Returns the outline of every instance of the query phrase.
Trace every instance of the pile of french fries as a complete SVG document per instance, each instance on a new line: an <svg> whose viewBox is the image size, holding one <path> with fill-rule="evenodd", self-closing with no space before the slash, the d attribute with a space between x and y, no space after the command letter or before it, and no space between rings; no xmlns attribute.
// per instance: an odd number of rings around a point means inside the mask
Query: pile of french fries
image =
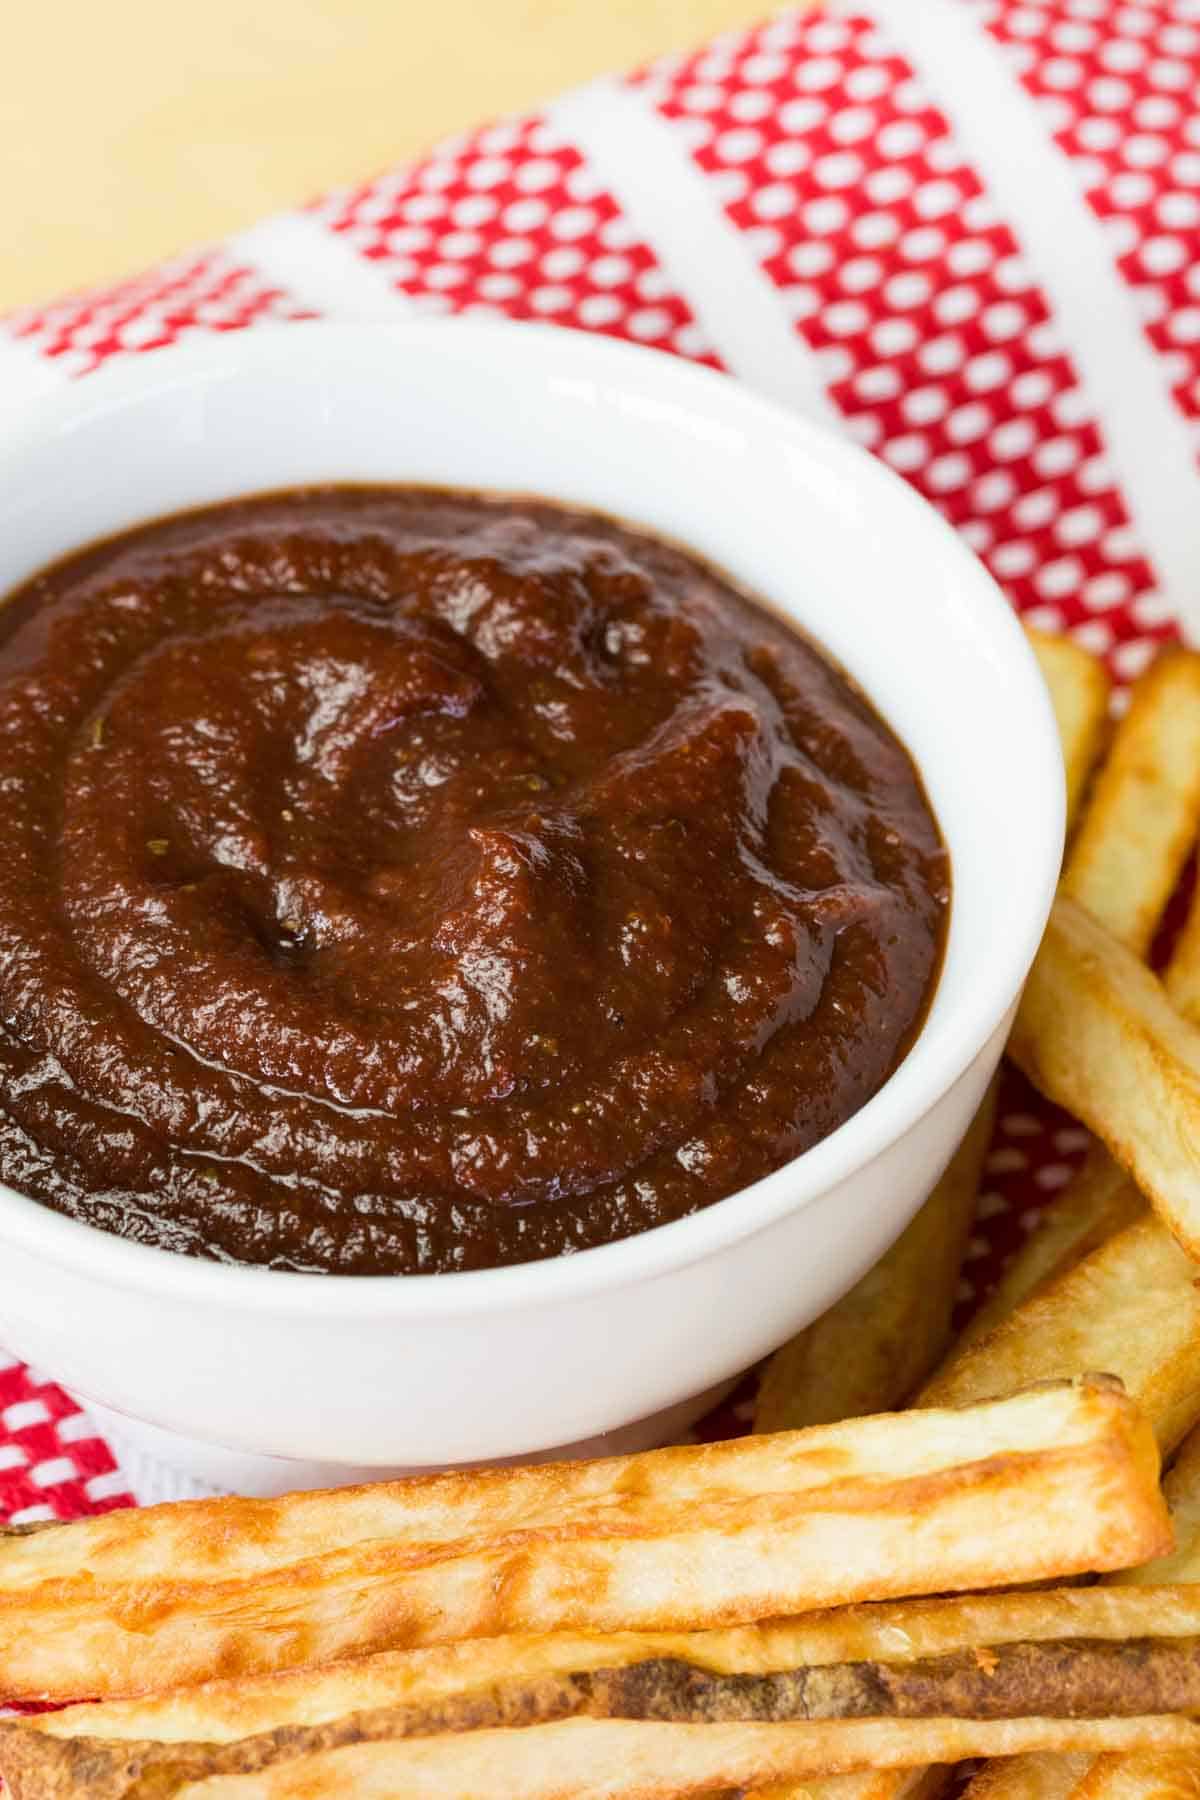
<svg viewBox="0 0 1200 1800"><path fill-rule="evenodd" d="M600 1462L458 1473L270 1501L214 1500L0 1533L0 1700L56 1702L60 1710L0 1719L0 1769L15 1800L313 1800L653 1800L699 1795L756 1800L932 1800L972 1758L969 1800L1165 1800L1200 1795L1200 900L1191 909L1161 980L1145 964L1163 912L1200 834L1200 655L1170 651L1142 679L1114 732L1104 669L1070 643L1034 638L1061 726L1073 828L1058 902L1019 1014L1010 1053L1039 1088L1086 1124L1096 1140L1078 1178L1051 1206L970 1328L951 1341L951 1311L992 1123L990 1097L944 1177L902 1239L845 1299L771 1359L751 1437Z"/></svg>

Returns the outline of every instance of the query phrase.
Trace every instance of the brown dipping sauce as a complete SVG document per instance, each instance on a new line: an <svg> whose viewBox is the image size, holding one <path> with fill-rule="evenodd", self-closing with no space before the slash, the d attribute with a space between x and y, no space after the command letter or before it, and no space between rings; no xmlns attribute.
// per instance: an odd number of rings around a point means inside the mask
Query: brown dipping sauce
<svg viewBox="0 0 1200 1800"><path fill-rule="evenodd" d="M609 519L533 500L414 489L327 488L249 499L149 525L77 554L29 582L0 613L0 1177L62 1212L133 1240L220 1260L335 1273L441 1272L522 1262L609 1242L694 1212L753 1182L824 1137L878 1091L916 1033L936 981L949 907L949 861L912 762L866 701L814 647L687 552Z"/></svg>

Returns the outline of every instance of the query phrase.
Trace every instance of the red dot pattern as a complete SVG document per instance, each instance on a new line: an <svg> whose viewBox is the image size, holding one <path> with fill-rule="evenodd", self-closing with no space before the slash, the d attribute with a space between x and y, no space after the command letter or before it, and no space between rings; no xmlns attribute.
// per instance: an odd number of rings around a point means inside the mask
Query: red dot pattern
<svg viewBox="0 0 1200 1800"><path fill-rule="evenodd" d="M959 1285L957 1321L964 1324L978 1302L989 1292L1002 1268L1035 1226L1043 1208L1072 1180L1082 1163L1091 1137L1070 1115L1044 1101L1015 1069L1006 1064L1002 1076L993 1141L985 1166L974 1230L967 1249Z"/></svg>
<svg viewBox="0 0 1200 1800"><path fill-rule="evenodd" d="M444 145L421 163L318 204L315 215L391 278L425 312L499 316L560 324L644 343L720 367L686 300L671 284L649 245L639 240L612 197L603 190L576 149L564 142L545 119L537 115L494 125Z"/></svg>
<svg viewBox="0 0 1200 1800"><path fill-rule="evenodd" d="M897 50L866 15L791 15L682 60L656 65L638 78L683 140L814 354L851 433L900 471L963 533L1028 618L1049 630L1069 629L1128 678L1174 629L1162 612L1147 552L1137 540L1071 359L1014 234L956 147L947 122Z"/></svg>
<svg viewBox="0 0 1200 1800"><path fill-rule="evenodd" d="M133 1503L108 1448L96 1434L79 1408L58 1386L40 1377L27 1365L0 1356L0 1516L16 1524L79 1517Z"/></svg>
<svg viewBox="0 0 1200 1800"><path fill-rule="evenodd" d="M1200 8L1161 3L1108 5L1082 0L1038 6L1022 0L989 0L984 9L990 31L1041 110L1056 141L1072 159L1086 200L1105 227L1116 263L1133 291L1148 338L1166 361L1173 392L1185 417L1200 422Z"/></svg>
<svg viewBox="0 0 1200 1800"><path fill-rule="evenodd" d="M202 332L238 330L259 322L276 322L312 317L311 312L218 249L198 256L182 258L112 287L10 315L5 324L10 334L60 363L72 375L87 375L114 355L160 348Z"/></svg>

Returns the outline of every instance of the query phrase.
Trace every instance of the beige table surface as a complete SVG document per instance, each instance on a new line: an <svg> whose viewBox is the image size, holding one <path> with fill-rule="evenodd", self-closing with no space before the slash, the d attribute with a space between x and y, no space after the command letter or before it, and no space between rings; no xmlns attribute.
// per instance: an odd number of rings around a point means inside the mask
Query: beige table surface
<svg viewBox="0 0 1200 1800"><path fill-rule="evenodd" d="M690 43L773 10L772 0L412 0L61 0L2 0L4 51L0 80L0 309L120 276L179 248L218 235L337 183L367 175L460 128L546 97L569 84Z"/></svg>

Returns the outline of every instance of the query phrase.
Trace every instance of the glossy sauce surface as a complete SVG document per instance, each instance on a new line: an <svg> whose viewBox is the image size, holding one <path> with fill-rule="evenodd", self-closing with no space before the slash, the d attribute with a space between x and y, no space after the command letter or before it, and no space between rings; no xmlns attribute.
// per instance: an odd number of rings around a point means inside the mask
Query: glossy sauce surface
<svg viewBox="0 0 1200 1800"><path fill-rule="evenodd" d="M137 1240L194 1254L290 1269L367 1273L450 1271L547 1257L613 1240L695 1211L767 1173L830 1132L880 1088L918 1027L937 976L949 900L949 861L906 751L847 680L809 643L687 553L613 521L544 503L412 489L336 488L256 498L161 522L83 552L32 581L0 612L0 1179L66 1213Z"/></svg>

